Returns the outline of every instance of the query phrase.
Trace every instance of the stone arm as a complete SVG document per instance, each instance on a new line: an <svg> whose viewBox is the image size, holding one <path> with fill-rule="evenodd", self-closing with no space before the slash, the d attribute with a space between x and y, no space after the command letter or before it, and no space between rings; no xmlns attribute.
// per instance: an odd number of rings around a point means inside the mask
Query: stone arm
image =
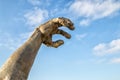
<svg viewBox="0 0 120 80"><path fill-rule="evenodd" d="M59 27L64 26L65 26L72 30L74 29L73 23L68 19L67 18L59 17L61 18L57 18L50 20L47 22L41 25L37 28L34 31L32 35L27 41L12 54L5 63L0 69L0 80L27 80L27 78L29 74L29 72L32 66L38 51L42 43L43 43L48 46L54 47L56 48L64 43L63 40L59 40L54 42L52 40L52 35L56 34L60 34L66 37L66 38L70 38L71 37L68 33L63 31L63 30L58 29Z"/></svg>

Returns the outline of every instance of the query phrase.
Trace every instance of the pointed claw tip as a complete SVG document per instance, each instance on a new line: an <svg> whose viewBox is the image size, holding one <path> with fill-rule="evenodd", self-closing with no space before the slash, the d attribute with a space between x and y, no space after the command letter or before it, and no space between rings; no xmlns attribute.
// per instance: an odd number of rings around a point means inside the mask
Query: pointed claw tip
<svg viewBox="0 0 120 80"><path fill-rule="evenodd" d="M69 28L71 29L69 30L74 30L76 28L73 26Z"/></svg>
<svg viewBox="0 0 120 80"><path fill-rule="evenodd" d="M71 38L71 35L70 35L66 38L69 39Z"/></svg>
<svg viewBox="0 0 120 80"><path fill-rule="evenodd" d="M76 28L74 27L72 28L70 29L73 30Z"/></svg>

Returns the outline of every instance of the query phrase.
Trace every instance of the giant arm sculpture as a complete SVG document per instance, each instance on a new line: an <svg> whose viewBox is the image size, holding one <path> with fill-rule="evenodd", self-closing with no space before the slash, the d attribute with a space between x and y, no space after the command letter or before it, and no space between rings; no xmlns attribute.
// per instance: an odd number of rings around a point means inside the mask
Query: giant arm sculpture
<svg viewBox="0 0 120 80"><path fill-rule="evenodd" d="M72 22L68 19L63 17L58 17L60 18L56 18L52 19L36 28L33 33L28 40L13 53L4 64L0 69L0 80L27 80L29 73L35 59L37 53L42 43L48 46L57 48L58 47L63 44L64 44L64 41L62 40L52 41L52 35L56 34L60 34L64 36L69 39L70 37L71 39L71 35L64 31L59 29L58 28L62 26L68 27L70 30L74 30L74 26Z"/></svg>

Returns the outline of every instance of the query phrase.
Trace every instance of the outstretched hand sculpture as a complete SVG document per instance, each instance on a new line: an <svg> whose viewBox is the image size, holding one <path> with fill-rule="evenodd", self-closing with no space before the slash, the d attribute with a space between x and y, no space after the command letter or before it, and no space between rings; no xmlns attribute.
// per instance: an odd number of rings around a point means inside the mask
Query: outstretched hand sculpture
<svg viewBox="0 0 120 80"><path fill-rule="evenodd" d="M64 43L63 40L58 40L54 42L52 40L52 35L56 34L60 34L64 36L69 39L70 37L71 39L71 35L64 31L59 29L58 28L62 26L68 27L70 30L74 30L74 26L72 22L68 19L63 17L58 17L60 18L55 18L41 25L37 28L35 30L30 38L20 47L12 54L6 62L0 69L0 80L27 80L29 73L30 70L32 66L37 53L42 43L48 46L54 47L56 48L63 44Z"/></svg>
<svg viewBox="0 0 120 80"><path fill-rule="evenodd" d="M70 34L69 34L66 32L62 30L58 29L59 27L63 26L67 27L71 30L74 30L73 24L69 19L61 17L62 18L56 18L51 20L44 24L39 27L40 30L43 35L43 43L48 46L51 46L56 48L64 43L63 40L59 40L54 42L52 42L52 35L55 34L60 34L66 37L67 38L71 38Z"/></svg>

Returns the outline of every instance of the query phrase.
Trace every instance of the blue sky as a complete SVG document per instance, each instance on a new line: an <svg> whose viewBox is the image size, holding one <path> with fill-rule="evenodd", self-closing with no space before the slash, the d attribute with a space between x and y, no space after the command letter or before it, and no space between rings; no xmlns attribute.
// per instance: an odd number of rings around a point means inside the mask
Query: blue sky
<svg viewBox="0 0 120 80"><path fill-rule="evenodd" d="M69 40L59 35L56 35L52 38L55 40L59 39L63 39L65 42L65 44L56 49L54 48L47 47L44 45L42 45L39 51L31 71L28 80L120 80L120 0L0 0L0 67L4 63L9 56L21 45L25 42L26 39L30 36L32 31L39 25L45 22L50 19L63 16L70 19L74 22L76 30L72 31L71 31L65 28L61 28L68 32L72 35L72 38Z"/></svg>

